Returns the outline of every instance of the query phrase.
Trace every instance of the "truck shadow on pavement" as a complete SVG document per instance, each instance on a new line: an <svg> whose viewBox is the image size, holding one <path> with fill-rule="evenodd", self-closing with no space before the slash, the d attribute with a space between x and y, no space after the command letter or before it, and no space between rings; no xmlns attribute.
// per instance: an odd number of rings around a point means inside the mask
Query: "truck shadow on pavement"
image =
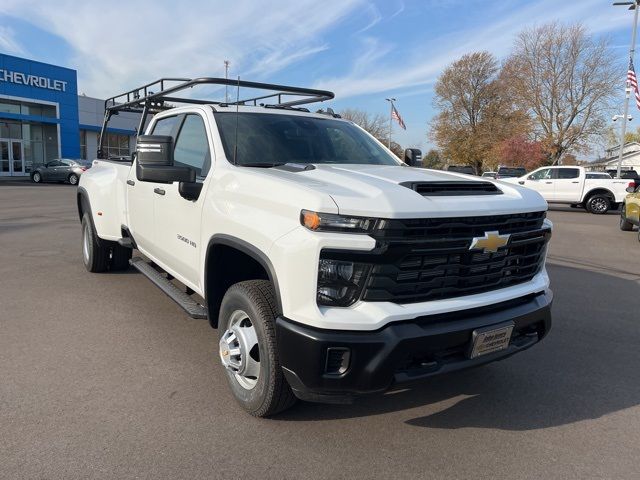
<svg viewBox="0 0 640 480"><path fill-rule="evenodd" d="M414 388L383 395L360 398L355 404L346 406L302 404L280 415L279 419L292 421L354 418L415 409L418 416L407 419L405 413L400 420L411 426L443 429L480 428L522 431L547 428L600 417L640 404L640 284L636 281L577 268L550 265L549 269L555 294L552 330L542 343L525 352L497 363L447 376L436 377ZM604 298L603 291L614 293Z"/></svg>

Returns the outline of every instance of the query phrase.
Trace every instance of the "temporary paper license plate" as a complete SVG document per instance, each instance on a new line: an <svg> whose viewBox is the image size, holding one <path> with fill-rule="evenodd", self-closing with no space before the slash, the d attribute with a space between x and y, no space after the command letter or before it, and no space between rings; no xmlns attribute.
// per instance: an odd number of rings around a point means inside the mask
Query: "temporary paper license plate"
<svg viewBox="0 0 640 480"><path fill-rule="evenodd" d="M472 358L506 349L509 345L514 326L513 322L498 326L492 326L474 330L472 334L472 346L470 356Z"/></svg>

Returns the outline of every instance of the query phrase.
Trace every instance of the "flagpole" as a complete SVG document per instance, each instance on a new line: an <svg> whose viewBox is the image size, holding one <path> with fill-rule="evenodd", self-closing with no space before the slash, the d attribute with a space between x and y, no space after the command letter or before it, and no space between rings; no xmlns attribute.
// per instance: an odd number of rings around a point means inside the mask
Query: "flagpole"
<svg viewBox="0 0 640 480"><path fill-rule="evenodd" d="M391 149L392 127L393 113L393 102L397 99L393 98L386 98L386 100L390 102L389 126L388 141L388 147L390 151Z"/></svg>
<svg viewBox="0 0 640 480"><path fill-rule="evenodd" d="M623 152L625 141L627 119L628 119L629 102L631 90L631 86L627 75L626 86L626 92L624 106L624 110L622 119L621 136L619 154L617 169L617 178L620 178L623 158ZM634 5L634 17L632 33L632 39L629 54L629 67L632 64L635 50L639 4L638 6L639 0L635 0Z"/></svg>

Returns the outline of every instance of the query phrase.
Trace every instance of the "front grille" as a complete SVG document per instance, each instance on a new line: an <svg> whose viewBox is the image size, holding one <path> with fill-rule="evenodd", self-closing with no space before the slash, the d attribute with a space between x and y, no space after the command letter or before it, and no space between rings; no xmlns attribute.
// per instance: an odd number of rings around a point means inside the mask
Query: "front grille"
<svg viewBox="0 0 640 480"><path fill-rule="evenodd" d="M356 255L356 260L372 264L371 272L366 282L361 299L367 301L388 301L398 303L408 303L451 298L501 289L531 280L542 268L546 244L552 234L548 228L543 227L545 212L477 217L431 219L382 220L377 231L373 235L377 241L376 249L371 253ZM492 231L497 231L501 234L512 234L509 243L495 252L485 252L481 250L469 250L473 237L481 237Z"/></svg>

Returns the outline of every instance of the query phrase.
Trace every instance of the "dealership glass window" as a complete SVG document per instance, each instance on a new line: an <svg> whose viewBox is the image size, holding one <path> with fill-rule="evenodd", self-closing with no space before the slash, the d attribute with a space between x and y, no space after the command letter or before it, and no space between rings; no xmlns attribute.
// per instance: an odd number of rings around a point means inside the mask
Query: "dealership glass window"
<svg viewBox="0 0 640 480"><path fill-rule="evenodd" d="M57 114L55 106L28 102L22 102L5 99L0 99L0 112L16 114L40 116L56 118Z"/></svg>
<svg viewBox="0 0 640 480"><path fill-rule="evenodd" d="M107 153L109 157L129 157L130 154L129 137L128 135L124 135L112 133L107 133Z"/></svg>
<svg viewBox="0 0 640 480"><path fill-rule="evenodd" d="M0 138L18 139L22 139L22 130L20 122L6 121L0 121Z"/></svg>
<svg viewBox="0 0 640 480"><path fill-rule="evenodd" d="M80 153L81 159L87 160L87 134L86 130L80 130Z"/></svg>

